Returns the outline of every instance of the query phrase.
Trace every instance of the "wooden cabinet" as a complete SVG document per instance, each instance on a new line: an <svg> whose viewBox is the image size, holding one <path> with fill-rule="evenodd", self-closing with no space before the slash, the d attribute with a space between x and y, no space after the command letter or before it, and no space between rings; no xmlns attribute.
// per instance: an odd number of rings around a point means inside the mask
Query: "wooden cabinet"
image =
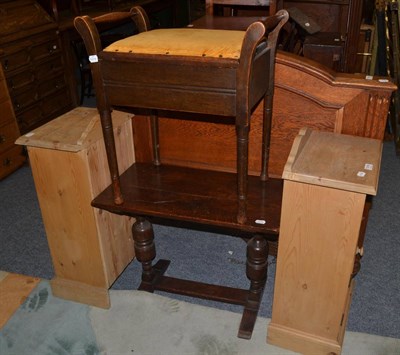
<svg viewBox="0 0 400 355"><path fill-rule="evenodd" d="M356 256L360 251L358 243L366 194L375 195L377 191L382 145L380 140L303 129L296 138L283 173L284 187L282 204L281 225L279 240L272 317L268 330L268 342L297 352L309 354L340 354L354 285L353 273Z"/></svg>
<svg viewBox="0 0 400 355"><path fill-rule="evenodd" d="M110 305L108 289L134 256L133 243L130 229L133 222L131 218L116 215L91 207L91 202L111 181L108 170L104 144L97 109L77 108L66 114L19 138L17 143L28 146L29 157L56 277L51 280L52 293L59 297L106 308ZM134 162L131 116L114 110L113 116L116 144L118 150L121 173Z"/></svg>
<svg viewBox="0 0 400 355"><path fill-rule="evenodd" d="M71 100L65 77L61 46L57 26L50 17L35 1L27 0L19 1L2 1L0 5L0 59L3 66L6 81L20 131L23 134L41 125L71 109Z"/></svg>
<svg viewBox="0 0 400 355"><path fill-rule="evenodd" d="M317 22L322 31L310 37L316 37L307 40L309 45L307 51L304 55L336 70L350 73L355 72L356 67L357 51L361 23L363 0L278 0L278 8L283 7L287 9L295 7L302 11L305 15ZM335 39L329 43L325 43L327 36ZM332 53L332 47L334 47L334 51ZM340 54L340 58L336 57Z"/></svg>
<svg viewBox="0 0 400 355"><path fill-rule="evenodd" d="M20 146L15 145L14 142L19 136L19 130L16 121L11 101L8 92L6 83L1 65L0 66L0 180L12 172L24 163L25 157Z"/></svg>

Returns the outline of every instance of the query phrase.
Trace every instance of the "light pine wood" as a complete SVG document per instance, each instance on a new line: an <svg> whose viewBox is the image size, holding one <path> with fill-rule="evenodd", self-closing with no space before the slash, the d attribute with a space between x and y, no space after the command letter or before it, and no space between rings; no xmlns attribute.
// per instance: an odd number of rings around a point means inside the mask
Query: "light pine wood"
<svg viewBox="0 0 400 355"><path fill-rule="evenodd" d="M102 287L96 287L86 283L83 283L68 279L55 277L50 282L52 292L54 296L98 307L107 309L111 306L109 297L108 292L108 288Z"/></svg>
<svg viewBox="0 0 400 355"><path fill-rule="evenodd" d="M277 262L277 266L272 319L269 329L275 329L275 333L268 331L269 342L276 345L274 335L278 332L276 328L282 327L293 330L297 338L318 338L317 343L322 343L329 348L334 344L330 351L338 353L338 336L341 332L343 315L345 311L348 294L348 289L357 247L358 235L366 195L290 181L285 181ZM304 348L296 348L291 350L303 352ZM286 336L287 341L291 337Z"/></svg>
<svg viewBox="0 0 400 355"><path fill-rule="evenodd" d="M8 273L0 272L0 329L1 329L25 300L40 281L39 278Z"/></svg>
<svg viewBox="0 0 400 355"><path fill-rule="evenodd" d="M16 144L45 148L63 151L78 152L83 150L102 139L102 132L99 118L96 110L91 108L79 107L57 118L35 130L22 136L17 139ZM115 111L113 121L117 128L127 121L129 115L121 112Z"/></svg>
<svg viewBox="0 0 400 355"><path fill-rule="evenodd" d="M347 135L313 131L308 129L302 129L293 144L293 147L286 163L282 177L285 179L352 191L367 194L376 195L377 190L380 166L380 159L382 151L382 141L375 139L369 139Z"/></svg>
<svg viewBox="0 0 400 355"><path fill-rule="evenodd" d="M376 193L379 172L381 151L381 142L373 139L354 137L304 129L296 137L283 173L284 185L272 315L267 337L268 343L302 353L323 354L340 354L342 346L354 282L352 277L366 195L369 191ZM375 168L366 171L372 176L368 181L354 182L353 174L360 160L364 168L364 155Z"/></svg>
<svg viewBox="0 0 400 355"><path fill-rule="evenodd" d="M27 145L33 174L56 277L52 284L56 296L88 303L93 299L93 305L109 307L108 289L134 256L133 243L131 235L132 217L119 216L91 207L91 200L111 183L98 115L96 110L78 108L50 123L20 138L18 143ZM114 131L121 172L125 171L134 161L131 119L131 115L116 111L114 115Z"/></svg>

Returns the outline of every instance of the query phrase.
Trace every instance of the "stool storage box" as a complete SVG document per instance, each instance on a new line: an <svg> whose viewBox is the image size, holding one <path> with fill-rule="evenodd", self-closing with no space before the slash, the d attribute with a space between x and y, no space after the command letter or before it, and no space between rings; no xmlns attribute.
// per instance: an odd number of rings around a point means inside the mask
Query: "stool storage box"
<svg viewBox="0 0 400 355"><path fill-rule="evenodd" d="M130 230L133 222L130 217L116 215L91 207L91 200L112 182L108 173L108 166L99 117L96 109L88 108L77 108L19 138L15 143L27 146L31 166L56 277L51 282L53 294L59 297L106 308L110 306L108 290L110 286L134 257L133 243ZM114 110L113 116L114 132L121 173L134 162L134 153L131 120L131 115Z"/></svg>

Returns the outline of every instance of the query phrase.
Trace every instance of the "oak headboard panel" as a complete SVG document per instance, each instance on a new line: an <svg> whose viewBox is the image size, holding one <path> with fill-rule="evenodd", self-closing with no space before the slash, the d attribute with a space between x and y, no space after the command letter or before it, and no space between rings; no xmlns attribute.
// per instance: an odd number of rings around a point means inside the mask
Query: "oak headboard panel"
<svg viewBox="0 0 400 355"><path fill-rule="evenodd" d="M269 176L280 177L290 151L292 143L300 128L307 127L318 130L340 132L346 134L383 139L385 130L390 94L397 88L391 82L365 79L362 75L336 73L312 61L284 52L279 52L276 61L275 89L269 169ZM236 162L235 128L232 121L210 118L211 123L197 120L195 116L188 114L183 116L187 120L176 119L176 113L172 116L165 112L159 123L161 160L164 163L228 171L235 171ZM151 157L151 139L149 119L145 116L137 115L133 120L135 148L137 161L148 161ZM252 118L250 136L249 173L259 174L261 158L262 102L254 112Z"/></svg>

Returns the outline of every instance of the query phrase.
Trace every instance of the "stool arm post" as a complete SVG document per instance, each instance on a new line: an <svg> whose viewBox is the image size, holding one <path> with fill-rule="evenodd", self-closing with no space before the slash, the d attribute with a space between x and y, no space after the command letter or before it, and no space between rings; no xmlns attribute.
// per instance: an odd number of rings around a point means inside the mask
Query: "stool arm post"
<svg viewBox="0 0 400 355"><path fill-rule="evenodd" d="M143 8L139 6L136 6L131 8L130 12L132 20L134 21L140 33L141 32L145 32L150 30L151 28L150 21L147 14Z"/></svg>
<svg viewBox="0 0 400 355"><path fill-rule="evenodd" d="M238 73L236 81L236 119L235 123L236 127L237 145L237 178L238 210L237 221L242 224L246 223L247 217L246 208L247 204L248 164L248 154L249 134L251 110L250 103L250 84L252 72L252 65L258 44L263 39L265 32L265 26L260 22L254 22L247 30L243 41L239 63Z"/></svg>
<svg viewBox="0 0 400 355"><path fill-rule="evenodd" d="M117 204L122 204L123 200L120 188L120 183L116 151L111 114L111 109L104 91L102 83L100 68L100 63L98 60L97 55L102 49L99 33L94 20L88 16L75 17L74 23L75 27L83 39L89 59L92 73L93 81L95 88L98 112L99 112L106 150L114 196L114 202Z"/></svg>
<svg viewBox="0 0 400 355"><path fill-rule="evenodd" d="M267 34L267 47L269 50L270 61L269 59L269 69L266 78L269 86L264 98L264 111L262 143L262 149L261 172L260 177L262 181L266 181L268 178L268 167L272 124L273 103L274 89L275 60L277 44L280 31L288 20L289 16L288 12L285 10L280 10L273 16L268 17L264 22Z"/></svg>

